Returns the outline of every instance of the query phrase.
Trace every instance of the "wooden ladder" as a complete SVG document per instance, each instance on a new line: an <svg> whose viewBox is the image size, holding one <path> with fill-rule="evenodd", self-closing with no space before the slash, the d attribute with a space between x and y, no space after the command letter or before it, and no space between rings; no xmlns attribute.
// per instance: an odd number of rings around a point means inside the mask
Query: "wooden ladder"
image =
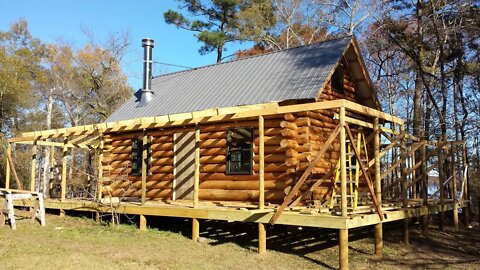
<svg viewBox="0 0 480 270"><path fill-rule="evenodd" d="M347 146L347 157L346 161L347 179L347 200L350 204L351 209L356 209L358 206L359 191L358 193L360 174L360 166L356 163L358 163L354 153L352 150L352 143L356 143L356 149L363 149L365 153L365 161L368 165L368 154L365 136L360 127L357 137L356 141L352 142L348 139L346 140ZM339 160L336 167L336 171L334 180L334 184L332 188L332 195L330 199L330 203L329 208L332 209L337 201L341 198L341 194L337 194L337 190L340 189L341 184L340 177L340 160Z"/></svg>

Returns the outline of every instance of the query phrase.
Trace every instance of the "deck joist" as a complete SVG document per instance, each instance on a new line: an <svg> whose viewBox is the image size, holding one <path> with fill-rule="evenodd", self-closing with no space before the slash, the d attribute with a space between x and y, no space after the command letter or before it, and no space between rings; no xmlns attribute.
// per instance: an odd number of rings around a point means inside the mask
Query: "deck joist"
<svg viewBox="0 0 480 270"><path fill-rule="evenodd" d="M450 211L454 209L454 203L449 203L443 204L443 208L440 204L431 204L427 206L420 205L408 207L405 210L400 207L395 207L384 211L384 218L382 222L377 213L372 209L371 213L353 213L345 217L338 216L330 213L308 213L297 210L285 210L276 223L276 224L336 229L349 229L396 221L414 217L419 217L428 214L436 214L444 211ZM210 220L221 220L231 222L240 222L269 223L275 212L275 208L257 209L211 206L201 206L197 208L181 205L174 205L166 203L149 201L143 206L135 202L122 202L115 205L114 212L120 214L172 217L185 218L192 218ZM83 200L67 200L63 202L53 199L47 199L45 202L45 209L51 209L107 213L111 213L113 208L110 206L93 201ZM17 201L14 206L32 206L33 202L29 201ZM457 204L459 208L465 207L466 203L462 201Z"/></svg>

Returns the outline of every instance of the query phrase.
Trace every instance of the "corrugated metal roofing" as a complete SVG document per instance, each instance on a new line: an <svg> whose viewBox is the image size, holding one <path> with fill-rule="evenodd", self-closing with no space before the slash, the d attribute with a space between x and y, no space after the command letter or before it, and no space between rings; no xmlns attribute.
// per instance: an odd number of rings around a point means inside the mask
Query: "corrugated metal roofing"
<svg viewBox="0 0 480 270"><path fill-rule="evenodd" d="M300 99L312 99L317 97L322 84L327 78L341 57L346 47L350 43L352 36L333 40L232 61L159 76L152 79L153 100L146 107L137 107L140 95L140 90L108 118L106 122L196 111L208 109L277 102Z"/></svg>

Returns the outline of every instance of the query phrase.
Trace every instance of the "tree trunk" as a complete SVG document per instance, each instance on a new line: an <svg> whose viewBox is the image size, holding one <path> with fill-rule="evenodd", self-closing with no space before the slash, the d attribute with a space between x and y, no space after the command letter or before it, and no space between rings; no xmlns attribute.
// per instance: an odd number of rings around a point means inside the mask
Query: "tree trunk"
<svg viewBox="0 0 480 270"><path fill-rule="evenodd" d="M46 197L50 196L49 195L50 179L50 170L52 170L52 168L50 168L50 151L49 147L44 147L43 152L43 162L44 160L43 167L43 179L41 179L41 182L39 186L40 187L40 191L43 192ZM51 88L49 92L48 100L47 104L46 125L47 130L52 128L53 103L53 98L54 88Z"/></svg>

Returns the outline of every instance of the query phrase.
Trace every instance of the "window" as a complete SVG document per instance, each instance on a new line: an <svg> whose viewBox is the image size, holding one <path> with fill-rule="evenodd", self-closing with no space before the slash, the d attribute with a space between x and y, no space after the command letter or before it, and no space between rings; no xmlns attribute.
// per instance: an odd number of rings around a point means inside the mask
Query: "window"
<svg viewBox="0 0 480 270"><path fill-rule="evenodd" d="M227 131L227 155L226 174L252 174L253 158L253 128L228 128Z"/></svg>
<svg viewBox="0 0 480 270"><path fill-rule="evenodd" d="M141 138L136 138L132 140L132 159L131 170L132 168L131 174L135 176L140 176L142 173L142 166L143 144L143 139ZM145 146L147 146L147 175L149 175L149 171L150 149L150 145L149 143Z"/></svg>
<svg viewBox="0 0 480 270"><path fill-rule="evenodd" d="M342 64L340 64L336 69L333 75L332 76L331 82L331 86L333 90L340 93L344 93L344 69Z"/></svg>

